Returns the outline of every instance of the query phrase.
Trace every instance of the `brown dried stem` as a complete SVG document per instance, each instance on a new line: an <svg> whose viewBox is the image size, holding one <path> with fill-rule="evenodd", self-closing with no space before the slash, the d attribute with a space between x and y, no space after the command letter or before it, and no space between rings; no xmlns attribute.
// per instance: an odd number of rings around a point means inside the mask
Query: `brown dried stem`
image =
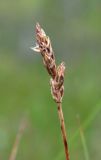
<svg viewBox="0 0 101 160"><path fill-rule="evenodd" d="M14 144L12 149L11 152L9 159L10 160L15 160L16 158L17 153L20 141L21 138L23 133L26 126L25 118L24 120L23 118L19 127L18 132L16 136Z"/></svg>
<svg viewBox="0 0 101 160"><path fill-rule="evenodd" d="M53 98L57 104L59 117L61 126L61 129L63 140L65 150L66 160L69 160L69 154L67 140L66 135L66 131L65 127L64 118L62 110L62 100L64 92L64 79L65 65L63 61L58 67L56 65L54 53L52 48L50 38L46 35L44 31L37 22L36 27L36 40L37 42L36 47L35 47L31 49L37 52L40 52L43 58L43 61L44 65L48 72L51 77L50 81L51 89L51 93Z"/></svg>
<svg viewBox="0 0 101 160"><path fill-rule="evenodd" d="M69 160L69 151L67 141L66 132L64 120L64 117L62 109L62 104L61 103L57 103L58 107L58 113L60 121L61 129L62 135L64 146L66 156L66 160Z"/></svg>

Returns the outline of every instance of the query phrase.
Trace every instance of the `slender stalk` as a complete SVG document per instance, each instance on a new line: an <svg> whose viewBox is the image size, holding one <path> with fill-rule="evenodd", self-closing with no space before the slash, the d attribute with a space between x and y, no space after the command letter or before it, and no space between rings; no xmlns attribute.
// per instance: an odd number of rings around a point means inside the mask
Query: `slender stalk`
<svg viewBox="0 0 101 160"><path fill-rule="evenodd" d="M18 132L16 136L14 144L12 149L11 152L9 159L10 160L15 160L17 155L18 150L20 141L24 131L25 127L26 127L26 123L24 119L21 121L21 123L19 127Z"/></svg>
<svg viewBox="0 0 101 160"><path fill-rule="evenodd" d="M15 142L13 147L11 153L9 160L15 160L16 158L17 153L20 141L22 133L20 132L18 132L18 134L16 136Z"/></svg>
<svg viewBox="0 0 101 160"><path fill-rule="evenodd" d="M79 115L77 116L79 128L80 136L83 148L84 152L85 160L90 160L89 154L86 141L83 129L83 126L81 124Z"/></svg>
<svg viewBox="0 0 101 160"><path fill-rule="evenodd" d="M61 129L63 140L66 157L66 160L69 160L69 154L67 141L66 134L64 119L63 113L62 110L62 100L64 93L64 78L65 66L64 62L57 66L56 63L55 57L54 55L54 51L53 51L50 39L46 34L39 24L37 22L36 27L36 42L37 42L35 47L34 48L32 47L31 49L39 53L41 53L43 59L43 63L48 73L51 77L50 81L51 91L52 96L58 107L58 112L60 121Z"/></svg>
<svg viewBox="0 0 101 160"><path fill-rule="evenodd" d="M66 131L65 126L64 117L62 109L62 104L61 103L57 103L58 109L58 113L60 121L61 131L64 145L65 152L66 158L66 160L69 160L69 151L67 142Z"/></svg>

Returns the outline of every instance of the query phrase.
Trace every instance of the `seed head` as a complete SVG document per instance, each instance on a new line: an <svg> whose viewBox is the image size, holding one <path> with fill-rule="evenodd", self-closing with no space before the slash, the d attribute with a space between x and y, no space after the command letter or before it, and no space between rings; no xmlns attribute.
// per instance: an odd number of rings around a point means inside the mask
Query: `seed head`
<svg viewBox="0 0 101 160"><path fill-rule="evenodd" d="M54 100L59 103L60 101L61 103L62 99L64 91L64 85L63 87L64 80L64 76L65 66L63 61L57 68L56 65L54 53L52 48L50 39L46 34L39 24L38 22L36 25L36 46L33 48L32 49L37 52L40 52L43 58L43 61L44 65L48 72L51 77L50 83L51 85L51 92Z"/></svg>

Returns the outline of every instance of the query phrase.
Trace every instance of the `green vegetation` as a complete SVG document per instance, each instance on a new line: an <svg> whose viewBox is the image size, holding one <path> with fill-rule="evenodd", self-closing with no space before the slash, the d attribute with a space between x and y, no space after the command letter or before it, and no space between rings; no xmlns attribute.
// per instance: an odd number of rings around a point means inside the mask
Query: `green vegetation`
<svg viewBox="0 0 101 160"><path fill-rule="evenodd" d="M18 2L10 0L6 2L5 0L0 0L0 159L5 160L9 158L22 117L26 116L28 120L27 128L26 129L22 136L16 159L21 160L33 159L40 160L61 160L65 159L62 141L61 142L60 126L58 121L57 108L54 107L54 102L51 97L49 92L50 88L48 84L49 79L45 69L43 69L41 57L33 53L29 48L35 44L34 28L37 21L38 21L49 35L52 41L52 45L55 53L58 65L63 59L66 63L65 88L65 94L63 100L63 109L66 125L66 129L68 130L68 134L70 153L71 160L85 160L83 147L81 141L78 128L78 123L76 119L76 115L79 114L81 118L82 126L84 130L85 139L90 158L92 160L101 160L101 140L100 136L101 132L101 87L101 46L100 42L101 32L101 16L100 1L98 0L79 1L75 0L63 1L43 1L39 0L37 1L33 0L27 1L22 0Z"/></svg>

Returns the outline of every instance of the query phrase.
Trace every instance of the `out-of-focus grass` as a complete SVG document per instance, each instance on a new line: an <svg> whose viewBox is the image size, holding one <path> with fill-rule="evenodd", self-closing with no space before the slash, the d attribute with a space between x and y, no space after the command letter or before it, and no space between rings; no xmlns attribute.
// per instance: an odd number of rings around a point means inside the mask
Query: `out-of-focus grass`
<svg viewBox="0 0 101 160"><path fill-rule="evenodd" d="M85 139L84 131L82 125L80 121L80 118L78 114L77 117L77 118L79 130L81 141L84 153L85 159L86 160L90 160L89 152L87 146L86 137Z"/></svg>

